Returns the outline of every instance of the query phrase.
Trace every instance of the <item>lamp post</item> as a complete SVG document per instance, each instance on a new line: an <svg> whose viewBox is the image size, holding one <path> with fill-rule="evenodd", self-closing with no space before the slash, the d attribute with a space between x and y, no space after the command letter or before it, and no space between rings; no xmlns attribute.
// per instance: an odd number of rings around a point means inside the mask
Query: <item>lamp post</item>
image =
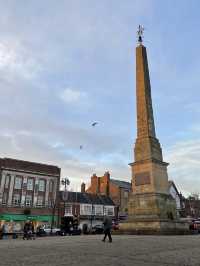
<svg viewBox="0 0 200 266"><path fill-rule="evenodd" d="M65 209L66 205L65 202L66 204L67 194L67 186L70 185L70 182L68 178L66 178L68 177L64 178L61 180L61 184L63 185L65 189L64 190L64 198L63 196L64 204L64 216L65 214Z"/></svg>

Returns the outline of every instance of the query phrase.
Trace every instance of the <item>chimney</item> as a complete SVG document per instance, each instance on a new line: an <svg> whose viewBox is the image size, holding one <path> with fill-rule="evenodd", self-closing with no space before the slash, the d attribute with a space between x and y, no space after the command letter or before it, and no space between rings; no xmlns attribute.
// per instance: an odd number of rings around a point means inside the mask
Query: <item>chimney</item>
<svg viewBox="0 0 200 266"><path fill-rule="evenodd" d="M99 176L98 178L96 174L93 174L91 178L91 181L92 193L97 194L100 192Z"/></svg>
<svg viewBox="0 0 200 266"><path fill-rule="evenodd" d="M84 181L81 185L81 193L85 193L85 184Z"/></svg>
<svg viewBox="0 0 200 266"><path fill-rule="evenodd" d="M104 175L105 184L106 184L105 192L106 196L109 196L110 194L110 175L109 171L106 171Z"/></svg>

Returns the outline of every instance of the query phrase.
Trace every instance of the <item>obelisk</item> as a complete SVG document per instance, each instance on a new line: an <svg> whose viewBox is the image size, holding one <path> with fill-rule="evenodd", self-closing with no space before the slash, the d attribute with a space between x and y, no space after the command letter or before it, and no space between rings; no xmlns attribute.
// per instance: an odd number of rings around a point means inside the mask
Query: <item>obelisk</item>
<svg viewBox="0 0 200 266"><path fill-rule="evenodd" d="M145 232L165 232L171 230L175 230L177 225L176 209L175 201L168 192L168 178L167 169L168 163L163 161L162 150L159 141L156 136L155 126L153 112L150 81L147 56L147 52L142 40L143 28L139 25L138 36L138 45L136 48L136 91L137 113L137 136L134 149L134 162L130 164L132 171L132 192L129 198L128 213L128 219L127 223L122 224L121 229L124 229L128 231L144 233Z"/></svg>

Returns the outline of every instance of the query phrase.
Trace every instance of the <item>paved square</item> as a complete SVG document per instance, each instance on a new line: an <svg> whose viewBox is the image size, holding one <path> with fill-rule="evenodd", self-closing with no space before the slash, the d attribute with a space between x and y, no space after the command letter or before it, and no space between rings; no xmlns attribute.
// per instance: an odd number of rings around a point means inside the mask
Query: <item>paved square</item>
<svg viewBox="0 0 200 266"><path fill-rule="evenodd" d="M73 265L71 266L77 265L86 266L90 265L95 266L113 266L111 265L120 266L139 266L174 265L187 266L200 265L200 235L186 236L113 236L113 243L104 243L101 241L102 235L93 235L91 236L77 236L55 237L38 238L35 240L25 240L20 239L14 240L0 240L0 265L7 266L33 266L46 265L50 266Z"/></svg>

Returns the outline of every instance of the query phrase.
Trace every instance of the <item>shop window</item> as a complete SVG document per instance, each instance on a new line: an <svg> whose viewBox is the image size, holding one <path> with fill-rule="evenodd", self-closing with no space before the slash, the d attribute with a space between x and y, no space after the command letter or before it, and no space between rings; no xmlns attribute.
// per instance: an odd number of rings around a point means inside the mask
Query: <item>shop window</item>
<svg viewBox="0 0 200 266"><path fill-rule="evenodd" d="M38 186L39 191L40 191L44 192L45 190L45 180L41 179L39 181L39 188Z"/></svg>
<svg viewBox="0 0 200 266"><path fill-rule="evenodd" d="M27 206L31 206L32 204L32 196L30 195L26 195L25 204Z"/></svg>
<svg viewBox="0 0 200 266"><path fill-rule="evenodd" d="M17 189L21 189L22 185L22 177L16 176L15 179L15 184L14 188Z"/></svg>
<svg viewBox="0 0 200 266"><path fill-rule="evenodd" d="M13 205L18 206L20 205L20 200L21 202L20 195L21 194L14 194L13 197Z"/></svg>
<svg viewBox="0 0 200 266"><path fill-rule="evenodd" d="M33 179L32 178L28 178L27 183L27 190L33 191L31 190L33 190Z"/></svg>

